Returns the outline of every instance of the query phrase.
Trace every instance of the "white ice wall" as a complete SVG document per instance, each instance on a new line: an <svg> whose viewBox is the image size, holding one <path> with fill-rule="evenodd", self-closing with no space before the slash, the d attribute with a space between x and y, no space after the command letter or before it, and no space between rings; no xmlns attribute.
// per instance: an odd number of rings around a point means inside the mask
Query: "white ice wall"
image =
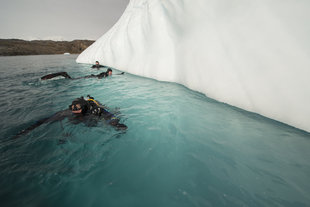
<svg viewBox="0 0 310 207"><path fill-rule="evenodd" d="M77 58L77 62L86 63L93 63L98 60L105 64L133 74L153 78L158 80L176 82L203 93L212 98L277 120L305 130L310 131L310 0L131 0L125 12L113 28L100 38Z"/></svg>

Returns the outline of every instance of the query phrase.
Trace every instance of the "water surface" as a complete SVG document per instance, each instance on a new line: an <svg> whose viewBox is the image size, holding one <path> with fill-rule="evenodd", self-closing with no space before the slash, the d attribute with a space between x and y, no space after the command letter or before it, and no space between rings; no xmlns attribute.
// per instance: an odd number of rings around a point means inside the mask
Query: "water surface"
<svg viewBox="0 0 310 207"><path fill-rule="evenodd" d="M66 71L72 78L102 72L106 69L99 70L90 69L90 65L75 63L76 55L49 55L45 56L30 56L0 57L1 116L0 159L0 206L149 206L177 206L310 206L310 137L309 133L243 110L213 100L197 92L192 91L178 84L161 82L128 74L116 75L118 71L114 69L114 76L103 79L60 80L40 81L41 76L54 72ZM82 124L73 124L68 120L44 124L27 134L16 139L12 138L17 132L31 125L37 120L51 115L59 110L66 109L73 99L90 94L110 108L129 128L125 132L116 130L102 121L92 128Z"/></svg>

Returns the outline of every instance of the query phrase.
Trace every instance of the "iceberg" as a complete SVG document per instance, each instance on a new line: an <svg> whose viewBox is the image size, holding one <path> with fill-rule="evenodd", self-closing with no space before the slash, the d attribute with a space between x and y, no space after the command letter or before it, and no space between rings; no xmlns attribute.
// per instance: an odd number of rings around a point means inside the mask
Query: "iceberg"
<svg viewBox="0 0 310 207"><path fill-rule="evenodd" d="M310 20L310 1L276 0L262 0L258 1L238 0L131 0L123 14L116 24L105 34L79 55L76 61L80 63L93 63L97 60L107 65L129 73L159 80L180 83L193 90L201 92L211 98L279 121L310 132Z"/></svg>

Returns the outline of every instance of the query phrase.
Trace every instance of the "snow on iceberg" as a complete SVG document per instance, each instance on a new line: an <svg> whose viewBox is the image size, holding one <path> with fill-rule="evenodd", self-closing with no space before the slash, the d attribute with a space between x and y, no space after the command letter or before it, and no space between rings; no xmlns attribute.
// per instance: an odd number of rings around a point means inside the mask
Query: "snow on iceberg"
<svg viewBox="0 0 310 207"><path fill-rule="evenodd" d="M262 0L258 1L236 0L131 0L119 21L105 34L78 56L77 62L84 63L94 63L97 59L102 63L130 73L163 81L177 82L217 100L251 111L305 130L310 132L310 20L310 1L276 0Z"/></svg>

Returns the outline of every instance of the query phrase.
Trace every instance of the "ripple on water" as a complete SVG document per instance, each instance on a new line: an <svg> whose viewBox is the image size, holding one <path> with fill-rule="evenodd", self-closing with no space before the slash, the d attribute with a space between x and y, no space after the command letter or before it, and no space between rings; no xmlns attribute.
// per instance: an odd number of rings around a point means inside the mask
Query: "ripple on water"
<svg viewBox="0 0 310 207"><path fill-rule="evenodd" d="M189 90L178 84L157 81L139 77L127 73L99 80L93 79L39 81L40 77L48 73L66 71L71 77L76 77L103 72L90 70L88 64L75 64L75 56L59 56L37 56L6 58L0 57L1 76L0 84L3 94L0 98L2 104L0 124L1 130L0 151L0 202L5 206L150 206L305 206L309 206L310 182L309 178L310 166L308 160L310 156L310 134L258 115L241 110L208 98L202 94ZM37 120L51 115L59 110L66 109L73 99L90 94L104 104L128 126L127 131L118 131L102 121L89 128L84 124L74 124L66 119L60 122L43 124L28 134L17 139L11 139L17 132L28 127Z"/></svg>

